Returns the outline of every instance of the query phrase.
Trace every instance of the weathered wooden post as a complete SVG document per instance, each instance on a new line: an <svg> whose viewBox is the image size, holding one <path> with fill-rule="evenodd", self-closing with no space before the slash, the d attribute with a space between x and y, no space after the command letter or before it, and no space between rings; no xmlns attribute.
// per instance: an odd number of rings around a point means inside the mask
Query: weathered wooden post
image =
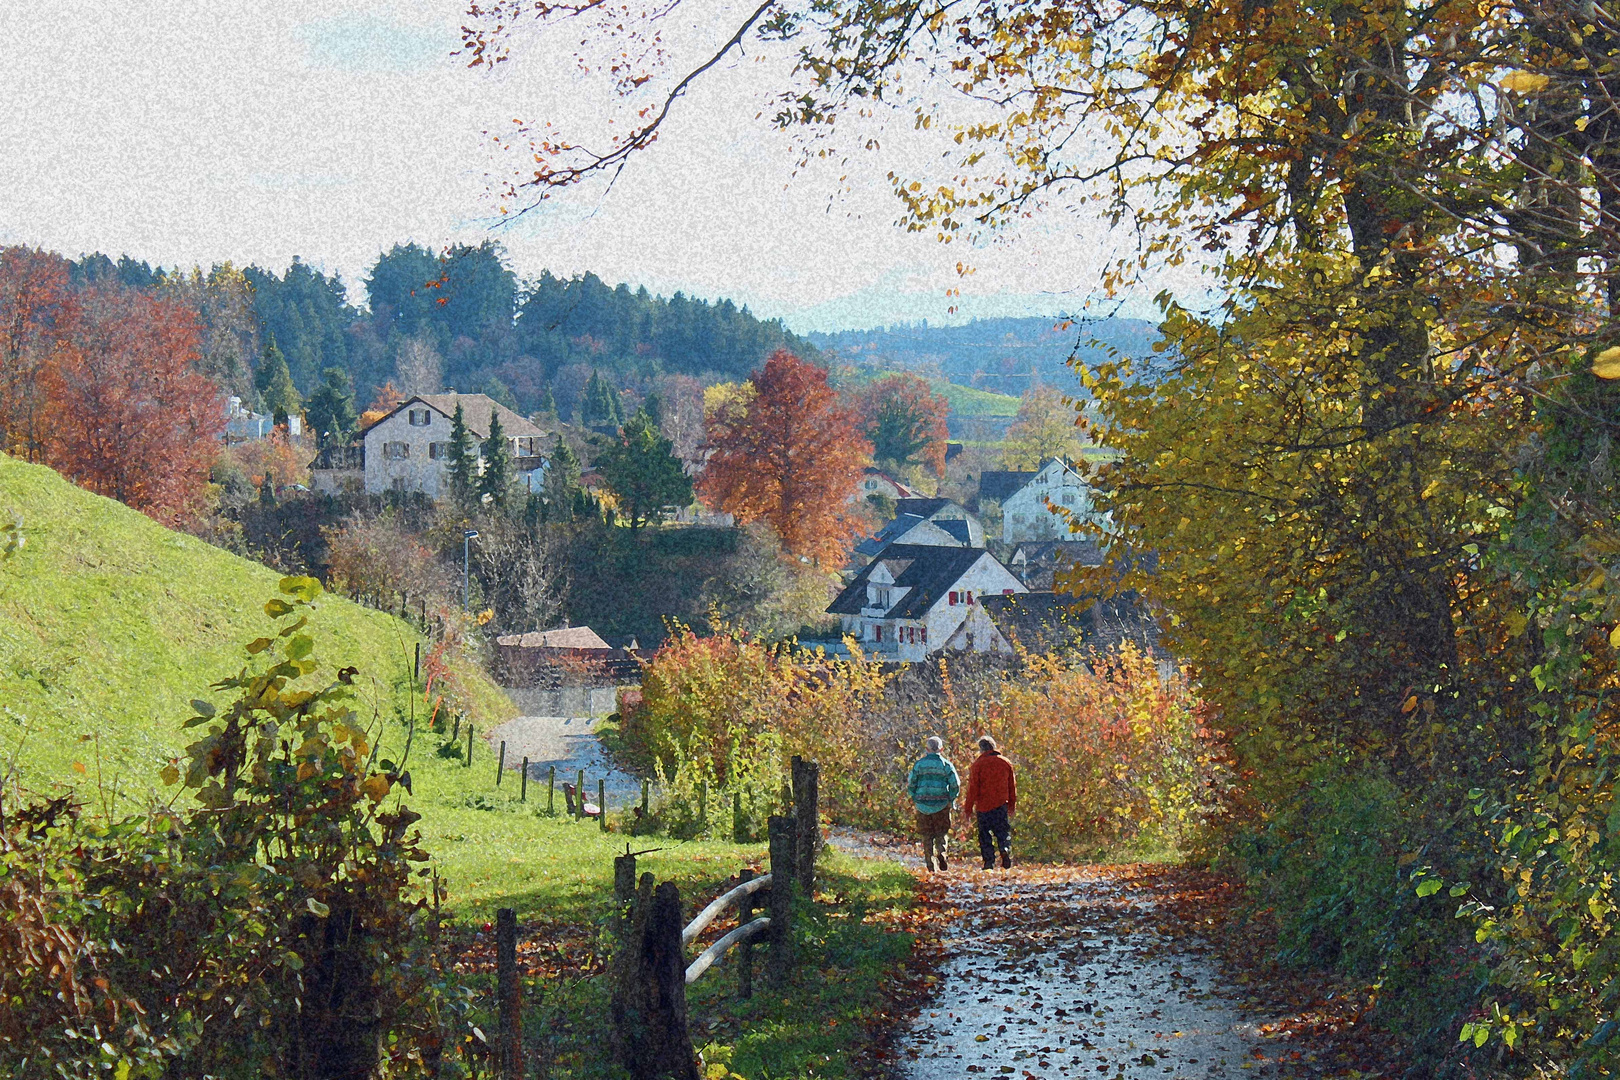
<svg viewBox="0 0 1620 1080"><path fill-rule="evenodd" d="M495 778L495 786L500 787L502 777L504 770L504 763L506 751L506 740L501 740L497 768Z"/></svg>
<svg viewBox="0 0 1620 1080"><path fill-rule="evenodd" d="M548 816L554 816L555 812L554 807L556 769L554 764L549 767L548 779L547 812Z"/></svg>
<svg viewBox="0 0 1620 1080"><path fill-rule="evenodd" d="M738 989L739 998L745 999L751 998L753 969L752 940L748 939L741 942L736 946L739 984ZM738 901L738 921L740 926L745 925L752 919L755 899L753 894L747 894ZM750 868L743 868L739 874L740 883L746 883L754 878L754 871Z"/></svg>
<svg viewBox="0 0 1620 1080"><path fill-rule="evenodd" d="M769 905L770 918L769 937L771 947L768 959L768 978L773 989L785 984L792 966L791 912L797 877L795 860L797 843L796 820L786 816L772 816L768 824L770 869L772 877Z"/></svg>
<svg viewBox="0 0 1620 1080"><path fill-rule="evenodd" d="M474 725L469 722L468 727L466 758L465 766L470 768L472 764L473 752Z"/></svg>
<svg viewBox="0 0 1620 1080"><path fill-rule="evenodd" d="M636 857L626 843L626 854L614 858L614 887L615 911L612 922L613 933L618 943L617 948L621 951L626 948L631 922L631 907L636 895Z"/></svg>
<svg viewBox="0 0 1620 1080"><path fill-rule="evenodd" d="M598 779L598 814L600 831L608 831L607 806L605 795L605 779Z"/></svg>
<svg viewBox="0 0 1620 1080"><path fill-rule="evenodd" d="M798 884L805 897L814 897L815 863L820 840L819 813L819 764L795 755L792 759L794 802L794 817L797 824L796 859Z"/></svg>
<svg viewBox="0 0 1620 1080"><path fill-rule="evenodd" d="M459 735L461 720L461 713L453 713L452 741L459 741Z"/></svg>
<svg viewBox="0 0 1620 1080"><path fill-rule="evenodd" d="M614 1057L634 1080L701 1080L687 1024L681 906L677 887L670 881L654 888L652 874L643 874L636 892L627 948L620 949L614 960L610 1005Z"/></svg>
<svg viewBox="0 0 1620 1080"><path fill-rule="evenodd" d="M520 802L526 802L526 793L528 778L529 759L525 756L522 760L522 774L520 786Z"/></svg>
<svg viewBox="0 0 1620 1080"><path fill-rule="evenodd" d="M498 1056L500 1075L504 1080L524 1080L521 1019L521 990L516 955L516 924L514 908L502 908L497 911L496 933L497 969L497 996L499 1011Z"/></svg>
<svg viewBox="0 0 1620 1080"><path fill-rule="evenodd" d="M421 660L421 641L415 642L415 656L413 668L413 682L420 682Z"/></svg>
<svg viewBox="0 0 1620 1080"><path fill-rule="evenodd" d="M576 818L581 819L585 818L584 802L585 780L585 770L579 769L577 775L577 779L575 788Z"/></svg>

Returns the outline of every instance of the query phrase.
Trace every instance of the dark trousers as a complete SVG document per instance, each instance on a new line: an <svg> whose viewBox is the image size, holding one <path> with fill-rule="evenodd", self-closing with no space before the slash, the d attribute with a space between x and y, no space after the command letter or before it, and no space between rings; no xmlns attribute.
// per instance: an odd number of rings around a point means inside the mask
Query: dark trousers
<svg viewBox="0 0 1620 1080"><path fill-rule="evenodd" d="M1010 825L1006 804L992 810L976 814L980 850L984 868L991 869L995 864L996 847L999 847L1002 868L1011 867L1010 846Z"/></svg>

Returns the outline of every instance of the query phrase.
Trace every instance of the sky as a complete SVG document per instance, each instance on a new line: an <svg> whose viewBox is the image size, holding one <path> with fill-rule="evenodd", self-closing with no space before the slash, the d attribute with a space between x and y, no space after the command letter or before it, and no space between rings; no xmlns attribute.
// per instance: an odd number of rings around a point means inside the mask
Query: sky
<svg viewBox="0 0 1620 1080"><path fill-rule="evenodd" d="M712 299L728 297L801 333L983 316L1077 314L1096 293L1102 256L1121 243L1098 220L1057 212L984 245L940 244L931 233L906 233L886 173L936 169L944 136L887 124L879 152L799 167L800 148L757 116L783 61L756 49L726 61L677 105L657 145L627 168L610 189L576 189L503 221L501 192L521 157L498 147L488 133L509 131L514 119L599 127L609 113L600 83L579 72L569 37L526 32L493 75L457 57L464 4L439 0L226 0L117 5L69 0L54 5L0 5L0 99L11 105L0 117L0 243L39 246L74 257L97 250L167 265L256 264L281 271L295 256L342 277L360 304L366 270L393 243L502 243L519 277L581 274ZM736 13L724 0L686 0L685 19L668 34L677 62L713 44ZM1145 291L1125 299L1124 314L1151 315Z"/></svg>

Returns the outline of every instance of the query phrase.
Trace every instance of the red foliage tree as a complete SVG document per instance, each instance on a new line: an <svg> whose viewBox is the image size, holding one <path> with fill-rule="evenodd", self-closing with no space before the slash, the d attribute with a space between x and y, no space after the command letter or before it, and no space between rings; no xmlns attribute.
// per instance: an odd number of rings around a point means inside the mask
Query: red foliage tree
<svg viewBox="0 0 1620 1080"><path fill-rule="evenodd" d="M80 293L81 313L76 331L43 372L50 428L46 462L88 489L112 497L170 524L194 510L203 493L224 419L216 386L197 370L201 332L195 312L181 303L118 287L96 287Z"/></svg>
<svg viewBox="0 0 1620 1080"><path fill-rule="evenodd" d="M44 376L77 321L77 304L71 291L68 263L59 255L19 246L0 248L0 451L38 461L45 454Z"/></svg>
<svg viewBox="0 0 1620 1080"><path fill-rule="evenodd" d="M860 414L864 433L873 446L876 459L900 466L924 464L938 476L943 476L949 435L946 420L950 404L944 396L934 393L927 382L916 375L898 374L871 384L860 396Z"/></svg>
<svg viewBox="0 0 1620 1080"><path fill-rule="evenodd" d="M751 377L756 393L741 416L716 415L709 425L709 442L714 452L697 485L700 498L709 506L733 514L741 525L764 520L774 529L787 551L828 567L841 564L866 523L850 496L871 456L871 444L861 435L858 418L828 385L826 371L780 349Z"/></svg>

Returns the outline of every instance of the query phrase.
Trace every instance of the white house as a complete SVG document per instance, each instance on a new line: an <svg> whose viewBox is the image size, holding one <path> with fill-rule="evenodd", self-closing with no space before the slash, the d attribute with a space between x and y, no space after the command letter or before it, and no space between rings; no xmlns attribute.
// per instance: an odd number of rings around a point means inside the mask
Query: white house
<svg viewBox="0 0 1620 1080"><path fill-rule="evenodd" d="M870 560L892 544L980 548L985 547L984 532L978 520L960 506L946 499L909 497L897 501L897 517L889 522L875 535L863 541L854 548L853 555Z"/></svg>
<svg viewBox="0 0 1620 1080"><path fill-rule="evenodd" d="M1072 539L1071 520L1101 524L1105 519L1094 512L1090 488L1082 477L1061 460L1054 458L1048 460L1025 482L1001 501L1003 525L1002 541L1010 543L1044 540Z"/></svg>
<svg viewBox="0 0 1620 1080"><path fill-rule="evenodd" d="M483 394L445 394L413 396L362 432L359 456L351 448L318 457L311 470L316 491L341 489L346 475L361 474L365 493L418 492L436 500L448 494L449 474L447 466L453 416L459 403L476 453L489 434L492 417L498 415L512 453L515 482L535 490L544 476L543 442L548 434L532 422ZM474 469L483 470L481 451Z"/></svg>
<svg viewBox="0 0 1620 1080"><path fill-rule="evenodd" d="M225 409L226 417L225 440L229 445L268 438L276 428L273 416L253 412L245 407L240 397L232 395L227 400ZM296 439L301 436L302 416L289 415L287 419L288 436Z"/></svg>
<svg viewBox="0 0 1620 1080"><path fill-rule="evenodd" d="M891 544L853 579L826 610L840 616L843 632L856 638L869 653L896 660L917 661L939 651L983 597L1028 592L1025 586L989 552L981 548Z"/></svg>
<svg viewBox="0 0 1620 1080"><path fill-rule="evenodd" d="M873 466L867 466L855 492L850 496L850 501L857 501L874 496L881 496L896 500L914 497L917 493L910 487L886 472Z"/></svg>

